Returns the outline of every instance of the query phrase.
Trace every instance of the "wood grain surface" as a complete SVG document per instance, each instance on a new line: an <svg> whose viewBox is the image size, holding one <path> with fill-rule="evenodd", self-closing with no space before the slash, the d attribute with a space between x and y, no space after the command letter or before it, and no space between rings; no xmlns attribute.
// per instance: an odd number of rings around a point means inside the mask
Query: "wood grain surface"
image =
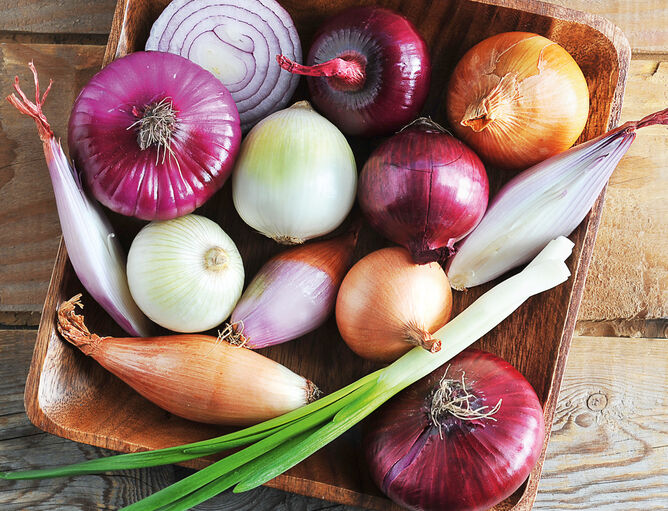
<svg viewBox="0 0 668 511"><path fill-rule="evenodd" d="M98 34L106 37L109 32L116 2L115 0L62 0L58 1L40 0L0 0L0 31L16 33L45 34L75 34L82 35L86 38L92 34Z"/></svg>
<svg viewBox="0 0 668 511"><path fill-rule="evenodd" d="M635 55L665 53L668 39L668 3L664 0L551 0L551 3L562 5L574 9L597 14L606 18L621 27L628 39Z"/></svg>
<svg viewBox="0 0 668 511"><path fill-rule="evenodd" d="M623 341L613 338L577 338L570 353L552 430L552 437L534 509L547 511L593 509L600 511L617 510L665 510L668 506L668 362L666 339L628 339Z"/></svg>

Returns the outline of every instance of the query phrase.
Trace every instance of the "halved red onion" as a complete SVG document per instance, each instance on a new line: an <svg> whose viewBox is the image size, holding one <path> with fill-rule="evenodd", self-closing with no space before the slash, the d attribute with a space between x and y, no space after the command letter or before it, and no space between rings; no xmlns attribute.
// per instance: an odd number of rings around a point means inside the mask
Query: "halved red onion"
<svg viewBox="0 0 668 511"><path fill-rule="evenodd" d="M190 213L211 197L224 183L231 173L241 140L239 118L235 104L226 88L209 72L181 56L160 52L136 52L113 62L96 74L82 90L75 103L69 120L68 139L70 154L95 198L113 211L147 220L166 220Z"/></svg>
<svg viewBox="0 0 668 511"><path fill-rule="evenodd" d="M153 24L146 46L146 50L158 50L178 54L189 59L210 71L228 88L239 110L242 130L246 131L262 118L275 111L285 107L293 94L298 82L298 77L282 72L275 60L276 55L282 54L301 63L302 56L300 40L290 15L274 0L173 0Z"/></svg>

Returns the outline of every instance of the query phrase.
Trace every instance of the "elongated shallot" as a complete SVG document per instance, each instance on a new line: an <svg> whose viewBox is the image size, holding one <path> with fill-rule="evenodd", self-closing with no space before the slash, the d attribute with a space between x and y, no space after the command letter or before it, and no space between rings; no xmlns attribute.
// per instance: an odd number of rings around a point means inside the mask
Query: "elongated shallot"
<svg viewBox="0 0 668 511"><path fill-rule="evenodd" d="M83 190L78 174L71 166L42 111L42 107L51 88L51 82L40 100L39 84L36 70L32 62L28 64L34 76L35 86L35 104L29 100L19 86L19 80L16 76L14 86L19 97L14 94L7 97L8 101L22 113L34 118L43 147L53 187L63 237L70 261L81 283L92 296L127 333L137 336L149 335L150 323L134 302L129 289L125 268L125 256L112 227L97 203L90 199Z"/></svg>

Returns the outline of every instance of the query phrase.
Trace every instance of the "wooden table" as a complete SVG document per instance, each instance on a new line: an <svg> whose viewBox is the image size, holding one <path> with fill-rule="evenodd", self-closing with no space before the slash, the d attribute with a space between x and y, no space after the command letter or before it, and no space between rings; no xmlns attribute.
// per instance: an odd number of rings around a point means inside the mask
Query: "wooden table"
<svg viewBox="0 0 668 511"><path fill-rule="evenodd" d="M659 510L668 508L668 355L666 336L668 324L668 129L654 126L643 131L612 177L577 327L566 370L535 509ZM30 424L23 409L23 389L42 306L60 234L55 204L40 145L32 124L4 103L0 108L0 374L0 470L80 461L104 454L101 449L47 435ZM32 59L44 77L51 76L58 85L45 109L56 133L64 137L69 110L78 90L100 66L116 0L82 1L0 0L0 96L8 95L14 74L29 81L26 63ZM621 121L636 119L668 105L668 2L664 0L553 0L558 4L607 16L624 30L634 49ZM184 468L170 466L111 475L0 484L0 509L62 510L116 509L160 489L189 472ZM353 509L262 487L248 494L223 494L196 509L285 510Z"/></svg>

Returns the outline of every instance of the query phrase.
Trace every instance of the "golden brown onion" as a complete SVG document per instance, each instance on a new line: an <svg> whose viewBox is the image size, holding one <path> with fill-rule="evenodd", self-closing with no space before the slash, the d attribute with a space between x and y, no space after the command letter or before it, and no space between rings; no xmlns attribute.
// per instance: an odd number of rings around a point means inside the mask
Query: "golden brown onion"
<svg viewBox="0 0 668 511"><path fill-rule="evenodd" d="M336 302L336 319L340 334L351 349L362 357L375 360L393 361L417 345L434 352L440 350L440 343L430 335L443 326L451 316L452 296L449 282L441 266L434 262L422 265L415 264L404 247L390 247L373 252L356 263L343 280Z"/></svg>
<svg viewBox="0 0 668 511"><path fill-rule="evenodd" d="M449 121L458 136L473 148L484 161L498 167L510 169L524 169L570 147L580 135L586 123L589 109L589 93L583 73L569 53L555 42L536 34L521 32L507 32L485 39L469 50L456 66L447 90L447 113Z"/></svg>

